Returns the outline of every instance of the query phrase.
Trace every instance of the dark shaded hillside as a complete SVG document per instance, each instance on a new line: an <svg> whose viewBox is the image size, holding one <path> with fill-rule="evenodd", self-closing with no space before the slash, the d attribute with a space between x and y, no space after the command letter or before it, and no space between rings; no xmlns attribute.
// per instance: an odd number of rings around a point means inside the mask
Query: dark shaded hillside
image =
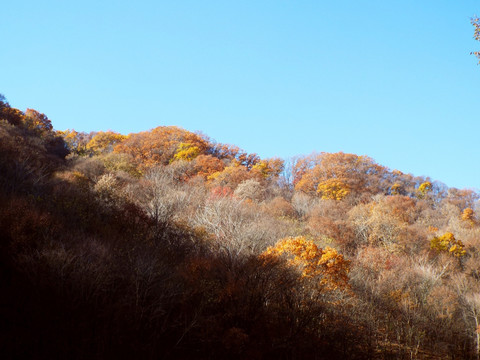
<svg viewBox="0 0 480 360"><path fill-rule="evenodd" d="M182 358L321 358L344 357L347 352L359 358L366 357L365 339L341 317L346 315L330 307L325 300L304 292L296 272L279 260L266 262L252 253L233 257L210 244L210 235L202 228L193 228L180 222L152 219L141 207L125 198L113 201L113 196L92 190L85 174L70 170L71 162L64 160L67 153L49 145L56 139L52 131L38 132L27 128L21 120L0 122L0 190L1 276L0 289L1 359L167 358L175 359Z"/></svg>
<svg viewBox="0 0 480 360"><path fill-rule="evenodd" d="M453 189L428 179L392 171L367 157L341 153L304 155L286 162L280 159L261 159L234 146L217 143L207 137L174 127L163 127L127 136L112 132L86 133L54 131L48 117L34 110L19 111L0 98L0 354L3 359L110 359L345 359L476 358L480 316L478 194L470 190Z"/></svg>

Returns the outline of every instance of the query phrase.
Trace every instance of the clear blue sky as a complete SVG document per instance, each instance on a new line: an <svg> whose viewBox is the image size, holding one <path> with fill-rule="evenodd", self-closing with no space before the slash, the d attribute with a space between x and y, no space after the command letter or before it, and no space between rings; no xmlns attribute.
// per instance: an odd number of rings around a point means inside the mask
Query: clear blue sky
<svg viewBox="0 0 480 360"><path fill-rule="evenodd" d="M480 48L480 42L474 41L470 17L480 13L479 0L305 1L282 0L100 1L35 1L11 0L1 4L0 90L13 106L21 109L34 108L50 117L56 129L74 128L80 131L114 130L124 133L143 131L161 125L176 125L192 131L200 130L219 142L235 144L262 157L286 157L318 151L334 152L341 151L370 156L383 165L418 175L425 175L455 187L480 188L480 121L478 117L480 102L480 67L469 53Z"/></svg>

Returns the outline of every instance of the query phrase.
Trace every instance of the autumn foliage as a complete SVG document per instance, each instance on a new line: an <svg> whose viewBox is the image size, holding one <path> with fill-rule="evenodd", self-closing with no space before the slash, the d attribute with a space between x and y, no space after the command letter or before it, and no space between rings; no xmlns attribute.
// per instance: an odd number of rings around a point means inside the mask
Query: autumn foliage
<svg viewBox="0 0 480 360"><path fill-rule="evenodd" d="M271 258L275 258L283 256L287 258L288 264L294 267L298 267L303 278L312 278L318 281L319 286L323 287L327 290L343 289L348 287L348 277L350 261L344 259L343 255L338 254L337 250L327 246L323 249L318 247L312 240L307 240L302 236L294 238L288 238L281 240L274 246L267 249L261 256L267 261Z"/></svg>
<svg viewBox="0 0 480 360"><path fill-rule="evenodd" d="M480 195L476 190L451 188L433 179L388 169L367 156L343 153L315 153L290 159L263 158L232 145L218 143L204 135L169 125L126 135L114 131L84 132L55 130L49 118L37 110L16 110L0 95L0 313L2 336L0 351L1 358L141 359L413 359L477 359L480 353L480 225L477 214Z"/></svg>
<svg viewBox="0 0 480 360"><path fill-rule="evenodd" d="M464 249L464 244L460 240L456 240L454 235L450 232L448 232L443 235L434 237L430 242L430 247L434 250L441 252L446 252L451 254L457 257L462 257L466 255L466 251Z"/></svg>
<svg viewBox="0 0 480 360"><path fill-rule="evenodd" d="M130 154L142 169L146 169L156 165L167 165L177 154L177 157L193 157L192 150L196 155L206 152L208 144L202 137L198 135L173 126L160 126L150 131L133 134L128 135L124 141L119 143L114 149L115 152ZM190 151L190 155L186 154Z"/></svg>

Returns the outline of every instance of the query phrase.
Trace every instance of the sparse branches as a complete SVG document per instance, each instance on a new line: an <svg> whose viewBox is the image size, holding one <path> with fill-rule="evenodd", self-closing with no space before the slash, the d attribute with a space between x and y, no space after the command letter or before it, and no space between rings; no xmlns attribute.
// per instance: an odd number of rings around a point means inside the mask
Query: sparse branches
<svg viewBox="0 0 480 360"><path fill-rule="evenodd" d="M478 41L480 41L480 19L477 17L475 17L471 19L471 24L473 25L474 29L474 34L473 38ZM479 59L479 65L480 63L480 52L478 51L474 51L470 53L474 55Z"/></svg>

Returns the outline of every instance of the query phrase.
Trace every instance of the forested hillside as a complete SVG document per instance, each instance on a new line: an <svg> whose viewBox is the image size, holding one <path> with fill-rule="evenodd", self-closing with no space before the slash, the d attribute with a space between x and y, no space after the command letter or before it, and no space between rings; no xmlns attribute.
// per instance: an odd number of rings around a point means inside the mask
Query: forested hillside
<svg viewBox="0 0 480 360"><path fill-rule="evenodd" d="M479 194L473 190L450 188L429 178L420 177L387 168L367 156L343 153L316 153L285 160L278 158L262 159L233 145L218 143L207 136L167 125L138 133L55 131L47 116L35 110L19 111L0 98L0 353L2 359L406 359L478 359L480 344L480 219L477 215Z"/></svg>

